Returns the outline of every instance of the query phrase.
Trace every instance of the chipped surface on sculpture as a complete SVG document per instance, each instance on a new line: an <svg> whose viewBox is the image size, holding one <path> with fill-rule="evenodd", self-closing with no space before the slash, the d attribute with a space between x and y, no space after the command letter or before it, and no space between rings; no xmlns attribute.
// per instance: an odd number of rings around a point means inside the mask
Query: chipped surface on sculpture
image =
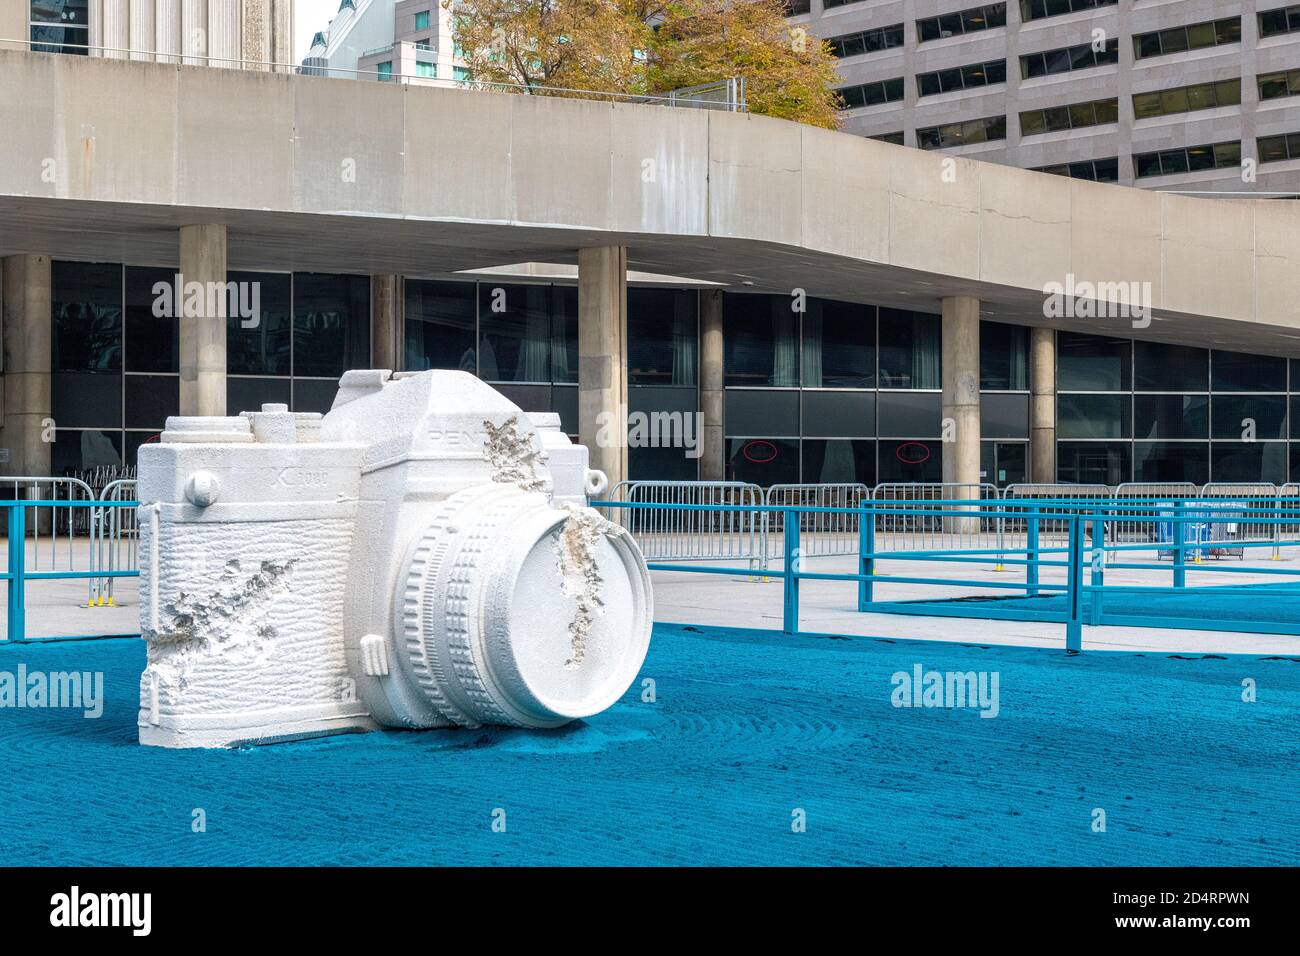
<svg viewBox="0 0 1300 956"><path fill-rule="evenodd" d="M323 418L274 405L236 417L170 418L160 442L140 449L141 628L149 653L141 681L140 742L177 748L230 746L379 728L440 728L494 724L549 728L603 711L623 695L639 671L648 646L652 608L649 578L641 553L625 531L586 506L587 496L604 491L604 476L587 468L587 450L565 438L554 415L526 414L474 376L450 370L395 376L381 369L345 373L332 409Z"/></svg>

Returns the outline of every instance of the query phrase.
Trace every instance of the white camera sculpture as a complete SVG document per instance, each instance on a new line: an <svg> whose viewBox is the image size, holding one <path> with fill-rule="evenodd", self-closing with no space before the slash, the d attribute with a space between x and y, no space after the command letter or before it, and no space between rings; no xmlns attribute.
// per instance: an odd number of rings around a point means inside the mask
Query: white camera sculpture
<svg viewBox="0 0 1300 956"><path fill-rule="evenodd" d="M626 691L641 667L648 647L652 612L650 580L643 557L628 533L586 506L587 495L604 491L605 475L588 469L588 449L568 442L555 415L526 415L499 393L466 372L434 371L394 377L384 369L346 372L328 415L291 413L281 404L233 417L170 417L160 443L142 446L139 456L141 624L149 659L141 680L140 743L167 747L221 747L370 729L503 725L549 728L607 709Z"/></svg>

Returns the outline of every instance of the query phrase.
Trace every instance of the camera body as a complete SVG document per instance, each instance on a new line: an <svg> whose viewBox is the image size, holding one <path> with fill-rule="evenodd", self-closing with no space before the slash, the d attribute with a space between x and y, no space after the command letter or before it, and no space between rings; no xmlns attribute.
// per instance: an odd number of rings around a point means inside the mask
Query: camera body
<svg viewBox="0 0 1300 956"><path fill-rule="evenodd" d="M328 415L293 413L276 404L236 417L170 417L159 443L141 446L139 457L141 627L149 657L141 679L140 742L169 747L222 747L389 727L417 729L495 724L544 728L599 713L623 695L642 666L650 635L653 596L643 556L627 532L586 506L586 496L604 491L604 475L587 469L587 450L564 437L555 416L529 416L468 372L434 371L395 376L383 369L346 372Z"/></svg>

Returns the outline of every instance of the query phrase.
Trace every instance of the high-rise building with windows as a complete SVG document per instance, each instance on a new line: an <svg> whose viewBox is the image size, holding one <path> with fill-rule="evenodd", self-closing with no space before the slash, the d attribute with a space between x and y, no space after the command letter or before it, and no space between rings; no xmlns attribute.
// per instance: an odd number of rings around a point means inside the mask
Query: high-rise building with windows
<svg viewBox="0 0 1300 956"><path fill-rule="evenodd" d="M289 64L292 54L293 0L21 0L4 4L0 14L0 41L29 39L32 51L221 67L270 70L273 64ZM20 24L25 9L27 23Z"/></svg>
<svg viewBox="0 0 1300 956"><path fill-rule="evenodd" d="M829 41L839 60L846 131L919 148L950 151L985 160L1093 180L1184 191L1221 191L1300 195L1300 4L1271 0L1015 0L983 4L969 0L793 0L792 22Z"/></svg>
<svg viewBox="0 0 1300 956"><path fill-rule="evenodd" d="M341 0L337 14L325 29L315 34L310 48L302 63L302 72L310 74L416 83L466 80L467 72L452 39L451 14L438 0Z"/></svg>

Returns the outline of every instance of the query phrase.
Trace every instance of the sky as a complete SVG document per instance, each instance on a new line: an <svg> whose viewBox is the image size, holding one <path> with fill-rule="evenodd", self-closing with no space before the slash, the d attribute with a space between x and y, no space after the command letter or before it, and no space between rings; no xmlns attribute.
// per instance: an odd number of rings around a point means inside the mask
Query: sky
<svg viewBox="0 0 1300 956"><path fill-rule="evenodd" d="M297 63L304 57L310 46L312 36L318 31L322 31L337 12L340 0L294 0L294 51L293 62Z"/></svg>

